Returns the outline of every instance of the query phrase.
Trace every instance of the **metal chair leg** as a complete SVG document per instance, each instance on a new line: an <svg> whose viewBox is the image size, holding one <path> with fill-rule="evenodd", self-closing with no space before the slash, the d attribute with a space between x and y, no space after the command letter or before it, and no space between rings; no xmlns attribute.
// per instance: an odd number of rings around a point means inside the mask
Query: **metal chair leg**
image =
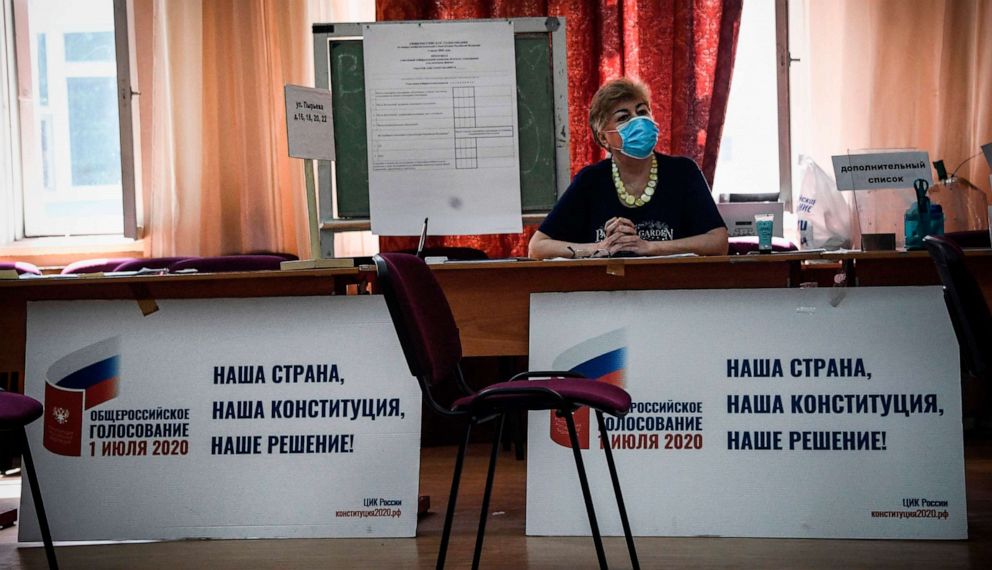
<svg viewBox="0 0 992 570"><path fill-rule="evenodd" d="M526 440L526 425L527 412L523 410L518 410L514 412L514 426L512 430L513 434L513 442L515 449L515 460L520 461L525 460Z"/></svg>
<svg viewBox="0 0 992 570"><path fill-rule="evenodd" d="M439 570L443 569L454 515L459 483L466 450L471 434L472 425L471 420L466 427L465 436L459 447L454 470L451 489L446 514L443 531L436 568Z"/></svg>
<svg viewBox="0 0 992 570"><path fill-rule="evenodd" d="M21 438L23 463L27 475L44 544L48 565L51 570L57 570L58 566L53 543L41 494L40 489L25 430L22 428L18 430Z"/></svg>
<svg viewBox="0 0 992 570"><path fill-rule="evenodd" d="M577 433L571 413L565 410L558 411L565 417L568 429L574 457L587 512L596 550L600 568L607 569L608 567L597 521L592 500L588 482L578 442Z"/></svg>
<svg viewBox="0 0 992 570"><path fill-rule="evenodd" d="M638 570L639 564L627 514L617 473L611 447L602 412L596 409L596 414L603 448L606 455L607 462L616 498L623 529L633 569Z"/></svg>
<svg viewBox="0 0 992 570"><path fill-rule="evenodd" d="M496 432L493 442L486 483L473 558L472 569L477 570L479 566L488 514L494 477L495 468L505 420L505 414L499 416Z"/></svg>

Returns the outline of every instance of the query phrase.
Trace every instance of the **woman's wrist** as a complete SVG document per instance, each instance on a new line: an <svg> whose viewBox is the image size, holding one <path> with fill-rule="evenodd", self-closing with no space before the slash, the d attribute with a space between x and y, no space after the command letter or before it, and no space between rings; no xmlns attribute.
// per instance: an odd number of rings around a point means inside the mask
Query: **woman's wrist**
<svg viewBox="0 0 992 570"><path fill-rule="evenodd" d="M663 240L658 241L646 241L649 247L649 251L648 255L653 256L660 256L667 255L671 252L668 251L666 246L667 242Z"/></svg>

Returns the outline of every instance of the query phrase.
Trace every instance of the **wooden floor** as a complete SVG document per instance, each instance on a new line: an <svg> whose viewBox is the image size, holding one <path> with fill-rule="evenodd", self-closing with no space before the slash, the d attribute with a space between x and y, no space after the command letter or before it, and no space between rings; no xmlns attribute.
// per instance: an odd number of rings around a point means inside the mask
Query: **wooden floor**
<svg viewBox="0 0 992 570"><path fill-rule="evenodd" d="M203 568L218 569L372 568L432 568L434 564L455 450L449 446L423 450L421 493L432 496L432 512L420 519L417 539L212 540L60 547L56 549L62 569L169 569ZM966 442L966 463L970 539L966 541L798 540L788 539L678 538L636 538L642 568L873 568L992 568L992 439ZM525 464L506 451L500 459L482 563L482 568L570 568L595 568L595 552L590 538L529 538L524 535ZM479 444L470 449L449 556L449 568L469 567L484 479L487 448ZM0 531L0 569L40 569L46 567L42 548L18 548L15 527ZM630 566L622 538L606 538L607 555L613 569Z"/></svg>

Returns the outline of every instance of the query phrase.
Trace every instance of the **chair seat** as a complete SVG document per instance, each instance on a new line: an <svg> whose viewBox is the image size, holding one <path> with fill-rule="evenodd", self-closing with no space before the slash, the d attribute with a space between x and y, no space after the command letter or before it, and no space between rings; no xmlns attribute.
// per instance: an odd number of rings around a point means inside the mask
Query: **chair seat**
<svg viewBox="0 0 992 570"><path fill-rule="evenodd" d="M488 386L476 393L456 400L452 406L452 411L466 411L481 406L485 409L519 407L531 409L556 408L561 404L548 390L553 392L569 403L584 405L615 415L622 415L628 413L631 403L630 395L622 388L603 382L584 379L550 378L502 382Z"/></svg>
<svg viewBox="0 0 992 570"><path fill-rule="evenodd" d="M43 407L41 403L34 399L20 394L10 392L0 391L0 428L11 428L22 427L32 422L43 414Z"/></svg>

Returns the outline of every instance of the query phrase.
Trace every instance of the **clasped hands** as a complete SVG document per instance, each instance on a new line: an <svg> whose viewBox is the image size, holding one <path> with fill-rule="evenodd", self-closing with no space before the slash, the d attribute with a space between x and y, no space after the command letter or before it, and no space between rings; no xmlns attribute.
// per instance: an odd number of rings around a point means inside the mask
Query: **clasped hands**
<svg viewBox="0 0 992 570"><path fill-rule="evenodd" d="M597 244L597 251L601 252L601 256L614 256L620 252L628 252L638 255L650 255L650 243L644 240L638 235L635 225L631 220L621 217L617 217L609 219L604 227L606 237Z"/></svg>

